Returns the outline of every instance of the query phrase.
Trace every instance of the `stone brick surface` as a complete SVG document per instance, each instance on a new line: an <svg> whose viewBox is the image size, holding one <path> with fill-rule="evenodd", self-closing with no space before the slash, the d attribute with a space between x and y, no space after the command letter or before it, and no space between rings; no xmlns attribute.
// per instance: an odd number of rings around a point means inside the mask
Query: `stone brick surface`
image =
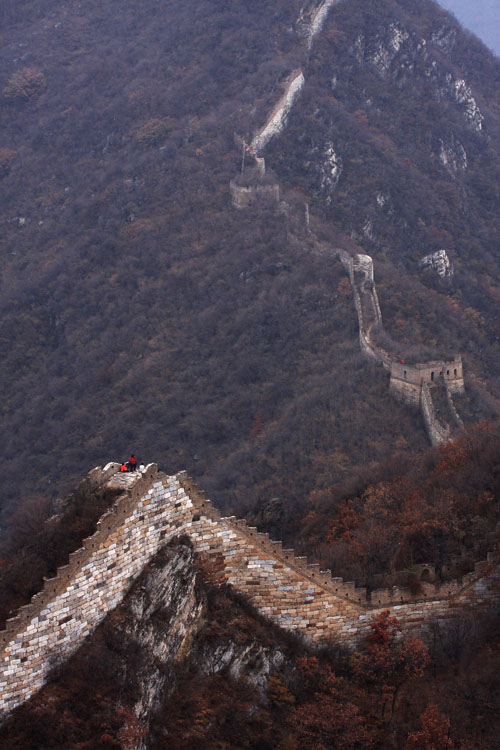
<svg viewBox="0 0 500 750"><path fill-rule="evenodd" d="M159 473L155 465L150 465L142 472L123 478L116 474L116 465L110 464L101 474L90 472L93 479L125 490L111 510L103 515L93 536L85 540L82 548L71 555L69 564L59 569L55 578L46 581L43 590L7 624L7 628L0 636L0 714L4 716L39 689L53 666L68 658L111 610L115 608L144 567L160 548L175 536L187 533L199 555L210 563L213 582L226 582L247 595L257 609L283 628L301 633L312 642L321 643L331 638L353 647L368 631L371 618L388 608L413 632L424 636L431 622L450 620L463 608L487 607L500 596L497 587L490 587L483 563L461 580L438 586L426 582L418 599L399 589L375 591L369 601L365 591L313 565L247 525L244 520L222 517L183 471L173 477Z"/></svg>

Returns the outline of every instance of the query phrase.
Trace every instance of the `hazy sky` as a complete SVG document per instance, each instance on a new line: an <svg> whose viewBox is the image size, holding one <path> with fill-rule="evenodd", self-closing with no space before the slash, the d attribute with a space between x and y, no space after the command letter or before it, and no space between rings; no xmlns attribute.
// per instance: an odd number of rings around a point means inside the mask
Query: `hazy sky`
<svg viewBox="0 0 500 750"><path fill-rule="evenodd" d="M500 0L437 0L441 5L448 10L452 11L461 23L464 26L472 31L484 41L490 49L500 56Z"/></svg>

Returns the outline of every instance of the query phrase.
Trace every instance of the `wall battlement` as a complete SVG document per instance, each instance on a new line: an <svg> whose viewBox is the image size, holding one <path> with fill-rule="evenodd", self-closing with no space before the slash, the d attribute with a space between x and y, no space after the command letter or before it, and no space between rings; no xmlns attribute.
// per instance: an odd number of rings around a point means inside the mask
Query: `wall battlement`
<svg viewBox="0 0 500 750"><path fill-rule="evenodd" d="M461 357L456 355L453 359L446 361L433 361L414 365L395 360L391 361L390 380L390 391L402 400L411 404L419 405L423 383L430 387L437 384L442 377L450 393L459 394L464 392L463 366Z"/></svg>
<svg viewBox="0 0 500 750"><path fill-rule="evenodd" d="M162 547L177 535L189 535L197 553L218 571L218 577L246 595L258 610L282 627L302 634L312 642L321 643L333 638L351 647L368 632L370 619L384 609L391 608L409 630L424 635L432 620L448 621L463 609L487 607L500 598L497 587L490 586L490 578L498 572L493 563L479 562L473 572L456 581L436 586L432 566L421 566L421 586L418 595L397 588L374 591L368 598L366 590L320 569L295 553L234 517L224 518L184 472L171 477L160 472L154 463L138 474L119 475L118 464L108 464L104 470L93 469L87 481L123 491L110 510L102 516L93 535L85 540L81 549L71 554L68 565L59 568L55 577L46 581L42 590L8 622L6 630L0 634L0 716L5 716L42 687L51 668L67 659L95 629L106 615L116 607L145 566Z"/></svg>
<svg viewBox="0 0 500 750"><path fill-rule="evenodd" d="M359 322L359 335L360 347L365 354L383 365L390 373L390 391L396 398L421 409L428 436L433 445L449 441L454 431L463 429L463 425L453 403L452 393L464 393L464 388L461 357L456 357L448 362L430 362L404 366L402 374L398 365L403 363L376 342L372 334L383 329L382 317L374 279L372 257L362 254L352 255L338 248L332 251L340 259L349 275ZM282 132L294 103L305 85L305 79L301 69L297 69L287 77L284 92L270 113L265 124L254 136L249 147L243 142L243 164L246 149L250 152L259 164L264 162L263 154L269 141ZM245 208L257 201L262 200L279 203L279 187L277 180L273 186L258 183L244 184L243 174L229 182L233 205L237 208ZM297 27L307 38L307 49L309 54L315 38L322 28L331 10L341 0L323 0L317 5L312 2L303 4L297 22ZM453 416L449 422L443 423L440 417L441 410L434 407L432 390L424 390L424 384L432 389L432 379L440 374L445 380L448 405L447 411ZM322 252L327 251L331 256L331 250L316 239L316 246ZM306 203L306 224L309 235L310 231L309 207Z"/></svg>

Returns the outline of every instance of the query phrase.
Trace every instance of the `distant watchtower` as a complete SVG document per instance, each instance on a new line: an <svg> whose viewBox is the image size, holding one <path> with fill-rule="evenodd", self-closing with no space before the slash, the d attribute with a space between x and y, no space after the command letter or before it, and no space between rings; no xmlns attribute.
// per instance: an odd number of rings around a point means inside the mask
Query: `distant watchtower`
<svg viewBox="0 0 500 750"><path fill-rule="evenodd" d="M459 394L464 392L464 386L462 360L460 356L456 356L454 359L446 361L433 361L422 364L408 364L398 361L392 361L391 366L390 391L408 404L420 405L421 393L423 385L431 386L435 385L442 379L450 393Z"/></svg>
<svg viewBox="0 0 500 750"><path fill-rule="evenodd" d="M278 181L274 174L266 171L264 158L254 156L254 166L246 166L244 159L242 162L242 172L233 179L230 183L230 189L233 205L237 208L245 208L256 203L264 203L270 205L279 205L280 193Z"/></svg>

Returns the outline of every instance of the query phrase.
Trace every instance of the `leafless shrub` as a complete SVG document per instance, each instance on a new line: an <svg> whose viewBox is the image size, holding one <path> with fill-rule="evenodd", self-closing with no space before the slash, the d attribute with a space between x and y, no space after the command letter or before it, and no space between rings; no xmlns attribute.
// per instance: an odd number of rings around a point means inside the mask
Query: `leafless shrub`
<svg viewBox="0 0 500 750"><path fill-rule="evenodd" d="M9 100L28 100L37 95L46 87L46 80L44 75L39 69L28 67L15 72L9 79L6 86L3 91L4 97Z"/></svg>

